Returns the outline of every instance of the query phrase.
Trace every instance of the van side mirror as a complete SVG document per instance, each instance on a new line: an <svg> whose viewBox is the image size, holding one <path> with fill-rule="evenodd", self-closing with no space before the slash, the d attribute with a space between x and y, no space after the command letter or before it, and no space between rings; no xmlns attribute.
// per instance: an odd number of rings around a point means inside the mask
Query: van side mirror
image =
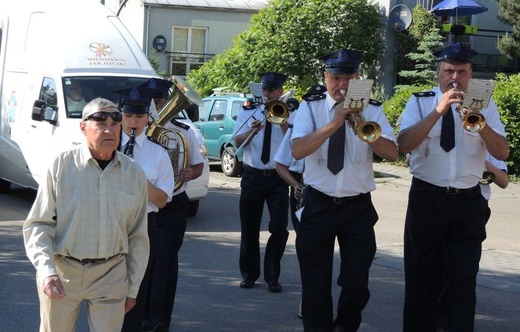
<svg viewBox="0 0 520 332"><path fill-rule="evenodd" d="M34 102L32 114L32 119L36 121L47 121L53 125L57 125L57 113L58 107L49 105L45 101L41 100L37 100Z"/></svg>

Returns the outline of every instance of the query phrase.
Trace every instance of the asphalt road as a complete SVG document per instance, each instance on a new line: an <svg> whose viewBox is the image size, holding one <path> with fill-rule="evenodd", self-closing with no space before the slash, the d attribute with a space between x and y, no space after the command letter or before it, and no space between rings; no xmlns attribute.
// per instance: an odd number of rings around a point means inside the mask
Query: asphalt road
<svg viewBox="0 0 520 332"><path fill-rule="evenodd" d="M280 281L283 286L283 292L278 294L270 293L261 278L254 289L241 289L238 262L240 228L238 211L239 189L239 179L229 179L217 171L218 167L212 166L212 179L209 194L201 203L197 216L190 218L188 228L180 255L180 275L171 331L302 331L301 321L297 316L300 293L298 265L294 245L294 233L292 229L282 264L282 275ZM520 324L520 260L518 216L520 212L520 200L516 196L497 195L492 208L494 212L484 250L479 279L477 313L475 331L517 331ZM372 296L364 312L363 321L360 331L383 332L401 331L404 279L402 263L402 232L408 187L404 184L390 181L380 183L372 196L380 217L376 227L378 250L371 271L370 287ZM39 323L38 301L34 279L34 269L25 256L21 234L21 225L31 206L35 194L29 190L15 188L10 194L0 196L0 268L2 279L0 290L0 331L37 331ZM264 246L268 235L266 231L268 215L264 209L261 239ZM84 313L77 331L89 331ZM333 279L333 298L337 298L339 291Z"/></svg>

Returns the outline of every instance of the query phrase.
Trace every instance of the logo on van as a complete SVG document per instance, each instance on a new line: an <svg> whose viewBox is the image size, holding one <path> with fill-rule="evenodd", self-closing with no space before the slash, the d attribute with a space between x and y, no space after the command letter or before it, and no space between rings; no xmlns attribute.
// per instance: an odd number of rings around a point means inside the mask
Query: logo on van
<svg viewBox="0 0 520 332"><path fill-rule="evenodd" d="M96 54L97 57L103 57L111 54L112 53L112 49L109 45L102 43L94 42L96 43L92 43L89 45L89 49Z"/></svg>

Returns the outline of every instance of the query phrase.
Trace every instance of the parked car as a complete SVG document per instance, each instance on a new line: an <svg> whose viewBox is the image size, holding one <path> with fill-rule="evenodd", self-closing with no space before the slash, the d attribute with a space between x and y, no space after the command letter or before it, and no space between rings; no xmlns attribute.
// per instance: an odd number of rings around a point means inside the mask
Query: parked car
<svg viewBox="0 0 520 332"><path fill-rule="evenodd" d="M194 216L197 214L200 200L206 197L208 190L210 176L209 161L206 152L206 147L204 138L188 117L185 111L181 111L175 117L176 119L190 126L194 130L198 143L199 151L194 151L189 153L201 153L204 158L204 162L203 173L196 179L189 181L186 190L188 196L190 201L188 207L188 216Z"/></svg>
<svg viewBox="0 0 520 332"><path fill-rule="evenodd" d="M249 105L253 102L253 98L242 93L234 92L219 92L202 99L205 105L199 108L199 119L193 123L198 128L206 143L208 159L212 161L220 161L223 173L227 176L232 177L239 176L242 172L242 150L234 157L234 153L238 149L233 140L229 140L232 136L236 120L240 111L242 111L244 105Z"/></svg>

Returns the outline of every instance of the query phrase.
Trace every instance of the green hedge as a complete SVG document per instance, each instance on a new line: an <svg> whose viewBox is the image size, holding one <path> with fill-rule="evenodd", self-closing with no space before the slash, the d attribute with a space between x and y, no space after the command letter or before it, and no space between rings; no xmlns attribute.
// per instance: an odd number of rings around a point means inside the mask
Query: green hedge
<svg viewBox="0 0 520 332"><path fill-rule="evenodd" d="M508 166L509 174L520 175L520 74L508 76L500 72L496 77L497 83L493 93L493 98L496 103L506 130L510 151L509 157L506 162Z"/></svg>
<svg viewBox="0 0 520 332"><path fill-rule="evenodd" d="M432 90L432 85L401 85L396 88L392 97L383 103L383 107L385 114L388 119L390 123L394 128L396 135L398 131L397 121L399 117L403 111L408 101L413 93L424 91Z"/></svg>

